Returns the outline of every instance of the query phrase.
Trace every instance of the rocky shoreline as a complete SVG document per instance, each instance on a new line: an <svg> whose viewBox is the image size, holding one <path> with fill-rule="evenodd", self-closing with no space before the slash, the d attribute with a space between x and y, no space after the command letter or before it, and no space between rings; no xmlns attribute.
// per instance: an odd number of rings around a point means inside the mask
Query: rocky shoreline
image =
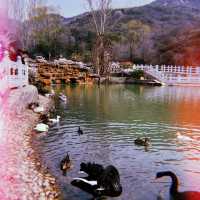
<svg viewBox="0 0 200 200"><path fill-rule="evenodd" d="M38 96L37 91L34 87L29 87L16 90L11 92L1 117L0 138L0 152L1 156L0 163L0 199L9 200L59 200L61 197L55 178L42 166L38 157L37 150L33 144L34 135L37 134L33 129L37 123L40 115L27 108L27 104L31 102L38 101L45 108L45 112L48 112L52 107L52 101L46 97Z"/></svg>

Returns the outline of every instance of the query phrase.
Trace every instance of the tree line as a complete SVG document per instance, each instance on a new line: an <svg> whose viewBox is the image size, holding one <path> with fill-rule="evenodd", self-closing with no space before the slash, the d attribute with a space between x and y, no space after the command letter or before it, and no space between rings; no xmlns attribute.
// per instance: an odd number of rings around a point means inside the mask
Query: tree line
<svg viewBox="0 0 200 200"><path fill-rule="evenodd" d="M42 55L50 60L62 56L73 59L91 63L95 66L97 74L104 75L108 74L109 63L113 60L117 60L119 57L115 48L127 51L128 53L128 60L133 61L136 57L136 53L139 46L146 36L151 32L151 28L147 25L137 20L131 20L122 26L123 33L116 32L109 29L110 18L112 15L112 0L84 0L90 12L89 17L90 28L86 30L82 30L78 27L65 25L65 19L59 14L59 10L54 7L47 6L45 0L24 0L20 1L14 0L8 0L8 8L7 13L9 18L14 18L18 22L17 33L17 39L20 40L21 48L26 50L33 56L38 55Z"/></svg>

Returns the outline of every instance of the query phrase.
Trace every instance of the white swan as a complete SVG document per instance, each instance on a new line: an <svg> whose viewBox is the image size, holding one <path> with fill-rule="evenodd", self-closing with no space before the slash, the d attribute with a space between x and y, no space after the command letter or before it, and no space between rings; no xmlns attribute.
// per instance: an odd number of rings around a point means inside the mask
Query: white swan
<svg viewBox="0 0 200 200"><path fill-rule="evenodd" d="M54 89L51 89L51 94L54 95L55 95L55 93Z"/></svg>
<svg viewBox="0 0 200 200"><path fill-rule="evenodd" d="M33 129L39 132L47 132L49 128L49 126L45 124L41 123L38 123L40 124L36 124L38 125Z"/></svg>
<svg viewBox="0 0 200 200"><path fill-rule="evenodd" d="M51 90L51 93L48 93L44 95L48 98L53 97L55 96L55 92L52 88Z"/></svg>
<svg viewBox="0 0 200 200"><path fill-rule="evenodd" d="M177 137L178 140L187 141L193 141L193 139L188 136L181 135L181 134L182 133L178 132L176 133Z"/></svg>
<svg viewBox="0 0 200 200"><path fill-rule="evenodd" d="M45 97L49 98L53 96L52 94L48 93L44 95L46 96Z"/></svg>
<svg viewBox="0 0 200 200"><path fill-rule="evenodd" d="M59 116L58 115L56 119L49 119L50 122L55 123L59 123L61 117Z"/></svg>
<svg viewBox="0 0 200 200"><path fill-rule="evenodd" d="M41 106L34 108L33 112L34 111L36 113L40 113L44 112L44 107L42 106Z"/></svg>

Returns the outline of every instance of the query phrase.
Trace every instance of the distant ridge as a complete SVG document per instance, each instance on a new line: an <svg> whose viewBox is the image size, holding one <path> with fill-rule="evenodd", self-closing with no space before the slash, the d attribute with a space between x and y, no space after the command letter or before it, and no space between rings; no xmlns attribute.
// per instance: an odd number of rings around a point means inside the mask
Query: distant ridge
<svg viewBox="0 0 200 200"><path fill-rule="evenodd" d="M130 53L130 44L128 32L128 24L133 20L150 27L150 32L147 37L142 38L134 49L134 62L157 64L188 65L196 65L200 66L200 0L157 0L144 6L128 8L113 9L111 15L108 19L107 31L112 37L116 39L113 43L114 55L113 54L114 60L128 60L131 58ZM94 43L95 34L94 33L94 26L92 26L91 14L88 11L75 17L67 18L60 16L63 26L66 30L63 36L62 40L69 52L67 56L72 54L72 46L80 55L86 54L87 57L91 52L91 48Z"/></svg>
<svg viewBox="0 0 200 200"><path fill-rule="evenodd" d="M172 7L177 6L182 6L198 9L200 9L200 0L157 0L152 3L151 4L151 5L160 6L168 6Z"/></svg>
<svg viewBox="0 0 200 200"><path fill-rule="evenodd" d="M200 33L200 0L157 0L144 6L138 7L119 9L114 9L108 23L109 32L113 33L124 38L127 37L127 31L123 28L132 20L137 20L151 27L151 32L150 37L144 39L138 46L135 52L135 57L147 63L158 64L200 65L200 56L198 56L200 51L200 41L199 37ZM65 19L65 25L73 29L79 30L83 35L83 32L87 33L89 30L93 31L91 27L90 13L85 13L69 19ZM115 51L117 59L129 59L128 44L118 43L120 44L115 44L114 48L120 48L124 50L122 51L119 49ZM144 51L145 48L145 55Z"/></svg>

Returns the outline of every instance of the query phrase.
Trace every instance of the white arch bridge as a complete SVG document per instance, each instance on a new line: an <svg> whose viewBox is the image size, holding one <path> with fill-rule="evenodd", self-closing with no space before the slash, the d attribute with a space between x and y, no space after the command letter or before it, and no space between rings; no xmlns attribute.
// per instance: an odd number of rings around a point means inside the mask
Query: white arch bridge
<svg viewBox="0 0 200 200"><path fill-rule="evenodd" d="M171 66L161 65L163 66L155 65L157 66L149 65L135 65L134 64L133 69L139 69L144 70L145 73L151 76L161 83L168 85L185 85L183 84L190 85L196 85L200 86L200 67L188 66Z"/></svg>

